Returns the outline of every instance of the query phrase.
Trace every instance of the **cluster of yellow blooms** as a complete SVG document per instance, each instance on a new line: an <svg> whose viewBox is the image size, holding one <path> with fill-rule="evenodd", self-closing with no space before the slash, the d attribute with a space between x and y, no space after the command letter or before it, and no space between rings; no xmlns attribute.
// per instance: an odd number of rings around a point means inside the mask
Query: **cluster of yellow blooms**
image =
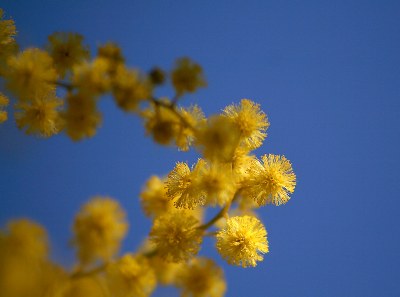
<svg viewBox="0 0 400 297"><path fill-rule="evenodd" d="M193 147L201 156L193 166L179 161L166 177L151 176L140 194L140 201L144 212L153 222L148 238L138 251L119 256L120 245L128 231L128 222L124 211L116 200L108 197L95 197L82 207L74 220L72 244L76 251L77 264L69 270L50 261L47 233L40 225L25 219L11 221L6 228L0 231L0 292L3 297L38 296L73 297L93 297L108 296L145 297L150 295L158 285L172 285L181 289L181 297L222 297L226 290L223 271L213 260L197 256L205 236L215 237L217 251L229 264L253 268L269 250L266 230L254 209L267 204L279 205L287 203L295 188L296 180L290 161L283 156L270 154L257 158L251 152L261 146L266 137L269 121L259 105L248 99L242 99L240 103L227 106L220 114L206 117L199 106L181 107L177 105L182 96L206 85L201 66L187 58L179 59L169 75L158 67L147 73L127 67L120 49L116 44L110 43L100 46L96 57L92 58L81 34L55 33L48 37L49 43L44 49L28 48L20 52L15 41L16 30L13 20L4 20L0 9L0 78L4 80L5 90L12 95L16 111L14 116L18 127L28 133L47 138L64 131L74 142L95 135L103 118L96 104L103 95L111 94L117 106L123 110L141 117L148 134L160 145L173 145L183 152ZM172 99L154 97L154 89L166 82L168 75L176 94ZM0 123L7 120L6 106L10 100L0 92ZM204 213L207 207L220 207L219 212L206 222ZM61 88L64 98L57 97Z"/></svg>

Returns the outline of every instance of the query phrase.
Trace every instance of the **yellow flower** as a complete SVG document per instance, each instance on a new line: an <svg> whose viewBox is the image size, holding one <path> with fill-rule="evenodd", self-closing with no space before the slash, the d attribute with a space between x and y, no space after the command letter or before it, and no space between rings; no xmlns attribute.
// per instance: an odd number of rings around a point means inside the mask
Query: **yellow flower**
<svg viewBox="0 0 400 297"><path fill-rule="evenodd" d="M267 135L266 131L270 124L265 113L260 110L260 106L250 100L246 99L242 99L240 105L234 105L234 104L227 106L224 110L224 115L230 119L239 127L240 133L240 144L243 148L251 150L255 149L261 146L263 141Z"/></svg>
<svg viewBox="0 0 400 297"><path fill-rule="evenodd" d="M217 240L217 249L221 255L229 264L238 265L243 267L256 266L256 262L264 260L262 254L269 252L267 237L267 233L262 223L256 218L252 216L238 216L236 217L232 217L227 220L226 227L218 232L216 236Z"/></svg>
<svg viewBox="0 0 400 297"><path fill-rule="evenodd" d="M165 181L156 176L152 176L147 182L145 188L141 191L140 197L141 205L146 216L151 217L157 217L170 211L174 210L175 208L166 193Z"/></svg>
<svg viewBox="0 0 400 297"><path fill-rule="evenodd" d="M59 113L59 107L63 105L63 101L55 96L55 92L51 91L50 93L43 95L36 95L32 100L18 103L16 106L17 111L15 115L16 122L19 129L25 129L26 134L35 134L44 137L49 137L60 132L62 125L62 120Z"/></svg>
<svg viewBox="0 0 400 297"><path fill-rule="evenodd" d="M65 123L65 127L67 135L73 140L76 141L80 140L86 137L91 137L96 134L97 128L100 124L102 119L101 114L96 107L96 101L93 97L79 93L78 93L73 95L69 95L66 99L67 103L67 107L66 111L62 113L62 117Z"/></svg>
<svg viewBox="0 0 400 297"><path fill-rule="evenodd" d="M111 296L105 289L105 284L103 284L104 281L98 277L91 277L87 277L72 279L72 278L67 281L64 288L61 291L57 297L102 297Z"/></svg>
<svg viewBox="0 0 400 297"><path fill-rule="evenodd" d="M78 90L86 95L91 96L97 96L102 94L109 90L110 85L110 81L108 75L108 64L106 60L101 58L96 58L90 63L86 61L80 64L75 64L72 69L73 73L72 80L73 85L78 88Z"/></svg>
<svg viewBox="0 0 400 297"><path fill-rule="evenodd" d="M177 278L178 287L180 287L182 291L182 297L220 297L224 296L226 289L226 285L224 277L223 270L214 263L211 259L201 258L197 258L190 262L188 266L182 269Z"/></svg>
<svg viewBox="0 0 400 297"><path fill-rule="evenodd" d="M8 116L8 115L6 111L0 111L0 124L5 122L6 120L7 122Z"/></svg>
<svg viewBox="0 0 400 297"><path fill-rule="evenodd" d="M195 136L195 129L199 126L206 124L206 119L203 112L199 106L194 105L186 109L181 107L178 111L182 117L185 121L184 125L181 125L176 137L176 144L179 149L183 151L187 151L192 144L194 140Z"/></svg>
<svg viewBox="0 0 400 297"><path fill-rule="evenodd" d="M201 150L205 158L206 158L212 161L231 162L233 158L240 141L240 132L237 126L229 119L223 116L214 116L209 119L208 123L202 126L196 134L196 144Z"/></svg>
<svg viewBox="0 0 400 297"><path fill-rule="evenodd" d="M156 277L146 258L127 254L109 267L106 274L109 285L110 292L112 292L112 296L119 297L146 297L151 295L156 286Z"/></svg>
<svg viewBox="0 0 400 297"><path fill-rule="evenodd" d="M122 64L116 67L116 72L113 77L112 86L112 92L114 96L115 100L119 107L126 111L136 111L140 102L147 99L151 97L152 90L149 82L145 80L137 70L127 68Z"/></svg>
<svg viewBox="0 0 400 297"><path fill-rule="evenodd" d="M64 276L64 272L53 264L49 262L48 257L49 245L46 230L40 225L27 219L11 220L7 226L7 230L0 230L0 279L1 297L8 297L26 296L39 297L46 296L52 292Z"/></svg>
<svg viewBox="0 0 400 297"><path fill-rule="evenodd" d="M94 260L100 259L106 261L111 259L118 251L122 240L125 236L128 228L128 224L125 217L125 213L117 201L107 197L94 197L86 204L82 208L75 219L73 228L74 234L73 243L76 247L79 260L84 264L88 264Z"/></svg>
<svg viewBox="0 0 400 297"><path fill-rule="evenodd" d="M3 17L3 11L0 7L0 66L2 66L3 62L10 56L14 54L17 50L17 45L15 41L15 37L17 33L14 21L12 19L8 20L4 20Z"/></svg>
<svg viewBox="0 0 400 297"><path fill-rule="evenodd" d="M203 75L203 71L200 65L192 61L188 58L182 58L177 60L175 69L173 70L171 75L172 79L172 83L175 89L177 95L180 96L187 92L191 93L195 92L197 88L204 87L207 85Z"/></svg>
<svg viewBox="0 0 400 297"><path fill-rule="evenodd" d="M58 294L65 278L65 273L58 267L46 261L31 261L14 256L0 259L0 279L1 297L11 297L28 296L32 297L55 296L59 296Z"/></svg>
<svg viewBox="0 0 400 297"><path fill-rule="evenodd" d="M242 192L243 196L247 196L255 200L260 205L270 204L271 203L278 206L287 203L290 198L289 193L293 193L296 185L296 176L293 171L291 163L283 156L270 154L262 156L263 165L256 159L251 165L248 170L248 177L243 182L243 188Z"/></svg>
<svg viewBox="0 0 400 297"><path fill-rule="evenodd" d="M13 56L8 59L8 67L6 72L4 73L6 81L7 88L13 92L19 99L24 100L34 97L38 94L45 94L55 90L55 83L57 79L57 74L54 68L52 58L46 52L36 48L30 48L15 56Z"/></svg>
<svg viewBox="0 0 400 297"><path fill-rule="evenodd" d="M58 73L61 77L64 77L67 71L71 70L73 66L80 63L85 60L89 58L89 50L87 46L82 44L83 40L83 36L79 34L75 33L60 32L56 32L48 36L49 43L47 47L50 54L53 59L56 69Z"/></svg>
<svg viewBox="0 0 400 297"><path fill-rule="evenodd" d="M106 60L108 64L109 75L113 76L118 66L124 63L125 60L123 56L120 48L117 44L110 42L108 42L98 48L98 57Z"/></svg>
<svg viewBox="0 0 400 297"><path fill-rule="evenodd" d="M176 283L179 271L183 268L184 264L185 263L179 263L169 262L162 258L162 257L156 255L148 258L151 266L156 274L157 280L160 284L165 285L173 285Z"/></svg>
<svg viewBox="0 0 400 297"><path fill-rule="evenodd" d="M6 259L7 257L14 256L21 258L32 260L36 259L39 260L44 260L47 256L49 248L47 234L46 230L40 225L27 219L21 219L17 220L14 220L8 223L7 230L6 232L0 231L0 253L2 258Z"/></svg>
<svg viewBox="0 0 400 297"><path fill-rule="evenodd" d="M8 116L7 111L1 110L2 108L7 106L9 102L8 98L4 95L5 94L0 93L0 124L6 121L7 121Z"/></svg>
<svg viewBox="0 0 400 297"><path fill-rule="evenodd" d="M176 262L186 261L198 253L202 239L202 231L198 229L199 221L192 216L183 212L177 213L174 212L157 218L155 220L149 236L151 241L155 246L158 255L167 261Z"/></svg>
<svg viewBox="0 0 400 297"><path fill-rule="evenodd" d="M232 168L236 181L240 182L248 177L248 170L253 162L255 161L256 157L253 155L248 155L247 152L240 148L236 150L236 151L232 161Z"/></svg>
<svg viewBox="0 0 400 297"><path fill-rule="evenodd" d="M197 188L198 194L202 198L198 199L201 201L205 201L205 204L213 206L217 205L222 206L228 202L233 196L236 189L236 185L234 181L230 164L205 164L205 166L201 166L199 175L194 182L195 182Z"/></svg>
<svg viewBox="0 0 400 297"><path fill-rule="evenodd" d="M176 208L170 198L167 196L165 184L166 180L160 178L156 176L152 176L147 182L145 186L140 195L140 199L141 205L146 216L153 218L153 219L167 213L176 212L184 212L194 217L202 223L204 210L202 207L197 207L193 210L179 209Z"/></svg>
<svg viewBox="0 0 400 297"><path fill-rule="evenodd" d="M154 141L160 144L164 145L168 145L176 138L179 131L183 130L183 123L175 113L170 109L160 105L152 104L148 108L142 111L141 115L145 121L144 125L147 133L151 135ZM168 99L162 98L163 102L169 103Z"/></svg>
<svg viewBox="0 0 400 297"><path fill-rule="evenodd" d="M200 108L195 105L187 109L183 108L180 108L175 111L171 110L172 109L161 105L151 104L149 108L145 110L141 114L145 121L145 127L148 133L152 135L153 139L157 142L163 145L169 145L173 141L180 150L187 151L192 143L194 138L194 128L205 121L204 115ZM169 99L162 99L166 104L170 104Z"/></svg>
<svg viewBox="0 0 400 297"><path fill-rule="evenodd" d="M205 204L205 198L202 194L198 189L196 182L197 179L202 167L205 166L205 161L200 158L191 171L188 164L183 162L178 162L175 167L168 175L166 183L167 194L169 198L175 200L175 206L178 208L185 208L194 209L196 206Z"/></svg>

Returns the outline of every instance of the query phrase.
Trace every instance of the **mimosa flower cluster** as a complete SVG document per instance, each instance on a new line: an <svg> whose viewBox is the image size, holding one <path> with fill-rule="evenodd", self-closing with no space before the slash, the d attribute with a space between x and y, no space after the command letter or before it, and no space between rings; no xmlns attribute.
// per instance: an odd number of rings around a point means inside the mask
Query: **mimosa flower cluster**
<svg viewBox="0 0 400 297"><path fill-rule="evenodd" d="M144 214L153 222L148 237L138 250L120 254L120 245L129 232L129 224L125 211L114 198L100 196L92 197L81 209L74 219L71 242L76 254L76 261L71 268L62 267L52 261L49 255L49 242L45 228L27 219L13 220L0 232L0 292L3 297L37 296L78 297L149 297L157 286L176 286L184 297L220 297L225 295L227 289L223 271L213 260L198 256L204 237L213 237L219 254L228 264L246 267L255 267L269 250L266 228L255 212L259 207L269 204L277 206L287 203L295 188L296 178L289 160L283 155L267 154L257 157L252 152L263 145L270 124L260 105L249 99L242 99L238 103L229 105L218 114L206 116L198 105L181 107L183 97L207 85L201 66L187 57L178 59L170 72L157 67L147 72L127 66L121 50L116 43L108 43L100 46L93 57L81 34L58 32L48 36L48 42L43 48L31 47L20 51L15 40L16 28L13 20L4 18L0 9L0 78L5 88L0 94L0 123L10 118L8 106L13 106L16 125L26 133L45 138L64 133L73 141L80 141L94 136L102 122L102 115L98 108L98 102L108 94L124 112L141 117L146 132L157 144L174 146L181 151L195 150L200 154L196 163L177 162L166 176L151 176L144 186L139 198ZM155 89L169 82L175 91L173 98L155 96ZM210 208L218 208L215 215L207 220L206 212Z"/></svg>

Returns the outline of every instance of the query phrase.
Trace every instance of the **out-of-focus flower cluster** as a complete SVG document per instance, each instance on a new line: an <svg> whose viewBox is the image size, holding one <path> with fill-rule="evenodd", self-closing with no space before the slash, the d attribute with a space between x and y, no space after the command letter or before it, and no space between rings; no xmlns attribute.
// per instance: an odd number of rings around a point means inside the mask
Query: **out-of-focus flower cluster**
<svg viewBox="0 0 400 297"><path fill-rule="evenodd" d="M94 136L102 122L102 116L97 104L104 95L111 95L118 107L141 118L147 134L158 144L174 146L182 152L194 148L201 155L194 165L179 161L166 176L151 176L141 191L140 200L144 214L153 221L148 237L140 249L120 255L121 242L128 233L128 221L124 210L117 201L109 197L94 197L84 205L75 217L71 242L76 252L77 261L71 270L54 263L49 256L49 246L45 228L33 222L25 219L11 221L0 233L0 292L4 297L35 296L80 297L110 296L149 297L157 285L172 285L181 289L182 296L205 297L219 297L225 295L226 287L223 271L213 260L197 256L204 238L210 236L215 238L217 251L229 264L253 268L269 250L266 228L255 213L259 207L269 204L278 206L287 203L295 188L296 180L290 161L283 155L265 154L258 159L252 152L263 144L270 124L266 115L254 101L244 98L237 104L228 105L221 113L207 117L198 105L187 107L179 106L183 97L207 85L201 66L188 58L178 59L173 69L168 72L156 67L146 73L138 69L128 67L119 46L111 42L100 46L96 55L92 58L81 34L58 32L49 36L48 43L43 49L29 48L19 52L15 40L16 30L13 20L5 20L0 9L0 76L6 88L0 95L0 124L9 118L6 109L10 101L15 109L14 117L18 127L27 133L43 137L50 137L63 132L74 141ZM175 90L175 96L156 98L154 90L169 81ZM215 215L207 220L206 209L219 207Z"/></svg>

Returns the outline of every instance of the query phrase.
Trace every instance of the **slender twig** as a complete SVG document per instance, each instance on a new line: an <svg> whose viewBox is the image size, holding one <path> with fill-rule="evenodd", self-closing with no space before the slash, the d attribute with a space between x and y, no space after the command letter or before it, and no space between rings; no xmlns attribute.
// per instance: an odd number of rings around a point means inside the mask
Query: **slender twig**
<svg viewBox="0 0 400 297"><path fill-rule="evenodd" d="M238 198L240 194L241 190L241 188L235 192L235 193L232 199L226 203L224 207L209 221L206 223L198 227L198 229L205 230L212 226L228 212L233 202L235 202Z"/></svg>

